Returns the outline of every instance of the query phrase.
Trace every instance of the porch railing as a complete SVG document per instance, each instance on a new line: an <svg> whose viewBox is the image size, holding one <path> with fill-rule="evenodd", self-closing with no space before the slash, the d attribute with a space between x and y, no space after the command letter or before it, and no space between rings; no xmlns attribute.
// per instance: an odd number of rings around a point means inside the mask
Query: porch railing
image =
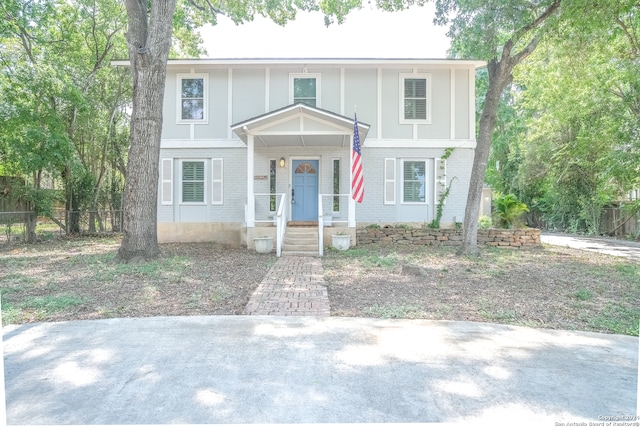
<svg viewBox="0 0 640 427"><path fill-rule="evenodd" d="M281 257L282 247L284 236L286 231L287 217L286 206L287 208L287 202L286 193L283 193L280 198L280 201L277 209L275 223L276 221L276 251L277 257Z"/></svg>
<svg viewBox="0 0 640 427"><path fill-rule="evenodd" d="M321 214L324 218L324 222L325 226L329 226L334 223L344 225L349 225L349 200L350 194L319 194L319 218Z"/></svg>
<svg viewBox="0 0 640 427"><path fill-rule="evenodd" d="M272 222L275 226L275 218L277 211L277 204L279 196L285 196L287 193L276 194L278 193L254 193L254 223L267 223Z"/></svg>

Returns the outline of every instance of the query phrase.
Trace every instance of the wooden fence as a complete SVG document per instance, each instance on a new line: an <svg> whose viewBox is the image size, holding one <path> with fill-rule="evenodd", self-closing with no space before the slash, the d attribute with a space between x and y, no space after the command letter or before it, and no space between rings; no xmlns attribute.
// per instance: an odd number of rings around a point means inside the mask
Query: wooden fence
<svg viewBox="0 0 640 427"><path fill-rule="evenodd" d="M600 225L600 234L607 235L614 237L631 237L636 239L639 237L640 229L640 213L636 213L635 215L631 215L620 208L616 207L603 208L603 212Z"/></svg>
<svg viewBox="0 0 640 427"><path fill-rule="evenodd" d="M51 237L67 235L95 235L117 233L122 231L123 212L119 210L89 211L72 211L60 210L53 213L52 218L38 217L35 233L37 239L45 240ZM35 213L31 211L13 211L11 212L0 212L0 244L10 244L14 242L27 240L27 224L30 218L34 217Z"/></svg>

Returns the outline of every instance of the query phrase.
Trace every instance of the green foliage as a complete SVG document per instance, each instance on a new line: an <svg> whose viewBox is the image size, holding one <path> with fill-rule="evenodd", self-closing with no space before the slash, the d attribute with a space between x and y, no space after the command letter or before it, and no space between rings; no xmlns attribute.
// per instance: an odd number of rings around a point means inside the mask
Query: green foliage
<svg viewBox="0 0 640 427"><path fill-rule="evenodd" d="M595 330L609 333L629 335L638 337L639 329L640 309L636 306L618 303L606 303L596 316L587 319L589 326Z"/></svg>
<svg viewBox="0 0 640 427"><path fill-rule="evenodd" d="M504 228L513 228L522 225L522 216L525 212L529 212L527 205L518 200L518 198L513 194L506 195L494 198L495 209L495 213L499 223Z"/></svg>
<svg viewBox="0 0 640 427"><path fill-rule="evenodd" d="M429 225L430 228L436 229L440 228L440 222L442 218L444 205L446 200L449 195L453 182L457 177L453 177L450 181L448 186L440 192L438 198L438 202L436 206L436 214L433 220ZM441 157L440 168L441 169L438 173L438 179L440 180L444 179L445 167L445 161L452 155L454 151L454 147L450 147L445 149L444 155Z"/></svg>
<svg viewBox="0 0 640 427"><path fill-rule="evenodd" d="M490 216L485 215L481 215L478 221L478 225L480 229L487 229L492 227L493 226L493 222Z"/></svg>
<svg viewBox="0 0 640 427"><path fill-rule="evenodd" d="M2 300L2 320L4 324L21 323L31 320L41 321L59 312L65 311L84 304L86 300L75 295L65 294L59 295L36 296L28 298L19 303L14 303Z"/></svg>
<svg viewBox="0 0 640 427"><path fill-rule="evenodd" d="M402 319L421 318L425 314L420 306L407 304L395 305L390 304L388 305L373 304L373 306L365 307L363 311L366 316L388 319Z"/></svg>
<svg viewBox="0 0 640 427"><path fill-rule="evenodd" d="M449 195L453 181L457 178L455 176L450 180L449 184L443 192L441 192L438 198L438 202L436 206L436 213L435 217L429 225L430 228L436 229L440 228L440 222L442 217L444 205L446 199Z"/></svg>
<svg viewBox="0 0 640 427"><path fill-rule="evenodd" d="M474 58L491 60L499 57L505 44L512 43L515 51L522 49L529 41L537 28L531 28L532 22L556 4L558 0L544 0L533 2L526 0L489 0L485 1L465 0L436 0L436 23L440 25L449 25L448 35L452 40L452 46L451 50L454 55L464 58Z"/></svg>
<svg viewBox="0 0 640 427"><path fill-rule="evenodd" d="M121 186L124 157L127 150L128 116L127 107L129 71L110 67L110 60L128 56L124 34L126 19L122 4L108 0L55 0L43 2L25 2L6 0L0 8L4 20L0 26L0 112L4 122L0 130L0 168L4 173L23 178L28 188L24 193L39 214L48 215L61 193L68 208L89 207L97 208L97 204L113 204L116 195L108 188ZM55 182L55 196L43 190Z"/></svg>
<svg viewBox="0 0 640 427"><path fill-rule="evenodd" d="M585 301L589 300L593 297L592 296L591 292L587 289L586 289L580 288L582 289L577 290L574 295L577 299L581 301Z"/></svg>
<svg viewBox="0 0 640 427"><path fill-rule="evenodd" d="M600 232L600 219L604 207L616 202L623 195L640 184L637 166L640 162L640 135L637 124L640 120L640 70L637 66L639 55L640 5L636 2L598 2L579 0L562 5L562 24L549 27L535 52L514 71L514 82L503 96L498 115L486 177L494 189L505 194L513 193L531 208L530 218L539 226L596 234ZM486 87L487 83L480 75L479 87Z"/></svg>

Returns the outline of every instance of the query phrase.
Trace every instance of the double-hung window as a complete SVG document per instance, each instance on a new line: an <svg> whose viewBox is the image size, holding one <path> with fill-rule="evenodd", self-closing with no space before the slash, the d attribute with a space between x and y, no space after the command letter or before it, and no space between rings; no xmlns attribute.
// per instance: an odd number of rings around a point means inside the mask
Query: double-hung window
<svg viewBox="0 0 640 427"><path fill-rule="evenodd" d="M178 123L207 123L208 101L207 92L208 80L206 74L178 74L177 78L178 86Z"/></svg>
<svg viewBox="0 0 640 427"><path fill-rule="evenodd" d="M333 212L336 213L340 212L340 195L339 197L340 190L340 159L333 159L333 195L334 193L333 200Z"/></svg>
<svg viewBox="0 0 640 427"><path fill-rule="evenodd" d="M269 159L269 167L270 171L269 178L269 187L270 197L269 195L270 212L275 212L277 209L276 181L276 159Z"/></svg>
<svg viewBox="0 0 640 427"><path fill-rule="evenodd" d="M431 121L431 105L430 74L400 74L400 86L401 100L400 123L418 123L429 124Z"/></svg>
<svg viewBox="0 0 640 427"><path fill-rule="evenodd" d="M182 163L182 203L205 203L205 161L190 161L184 160Z"/></svg>
<svg viewBox="0 0 640 427"><path fill-rule="evenodd" d="M320 76L317 74L292 74L290 77L290 85L291 103L303 103L313 107L320 107L320 99L319 95L320 91Z"/></svg>
<svg viewBox="0 0 640 427"><path fill-rule="evenodd" d="M425 160L404 160L402 163L402 179L403 203L426 203L426 180L427 164Z"/></svg>

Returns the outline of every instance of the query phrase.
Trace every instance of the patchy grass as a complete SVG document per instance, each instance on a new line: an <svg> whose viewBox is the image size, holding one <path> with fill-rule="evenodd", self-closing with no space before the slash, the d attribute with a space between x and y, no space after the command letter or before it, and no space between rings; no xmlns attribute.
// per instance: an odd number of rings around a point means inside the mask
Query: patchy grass
<svg viewBox="0 0 640 427"><path fill-rule="evenodd" d="M589 325L595 330L635 336L639 336L640 307L634 307L624 304L609 302L605 306L596 316L586 319Z"/></svg>
<svg viewBox="0 0 640 427"><path fill-rule="evenodd" d="M640 318L640 264L611 256L559 247L538 248L530 250L483 249L480 257L458 257L452 248L372 246L357 248L358 256L338 252L328 254L323 259L332 312L335 316L357 316L482 321L524 326L637 335ZM394 260L385 265L373 263L373 260Z"/></svg>
<svg viewBox="0 0 640 427"><path fill-rule="evenodd" d="M118 264L113 261L120 243L118 239L110 238L58 239L33 245L13 245L0 250L0 292L2 296L3 322L16 324L38 321L53 321L117 317L177 315L241 314L251 294L275 260L274 256L219 247L211 244L173 244L161 245L162 254L158 259L142 264Z"/></svg>
<svg viewBox="0 0 640 427"><path fill-rule="evenodd" d="M3 313L3 323L23 323L25 320L30 321L42 321L59 313L65 311L70 311L75 307L82 305L85 302L83 298L75 295L60 294L62 295L54 295L36 296L28 297L19 302L3 301L2 307Z"/></svg>
<svg viewBox="0 0 640 427"><path fill-rule="evenodd" d="M327 251L323 261L332 314L338 316L393 318L415 318L489 322L536 327L637 335L640 316L640 264L605 255L558 247L518 250L484 249L479 257L458 257L452 248L437 248L404 246L388 247L370 246L343 251ZM275 260L275 256L219 247L211 244L161 244L162 255L157 259L146 264L116 264L112 262L119 245L119 239L103 238L54 240L34 245L14 245L0 248L0 287L4 323L15 323L141 316L242 314L251 295Z"/></svg>
<svg viewBox="0 0 640 427"><path fill-rule="evenodd" d="M574 294L575 297L580 301L585 301L589 300L593 297L592 296L591 292L587 289L578 289Z"/></svg>
<svg viewBox="0 0 640 427"><path fill-rule="evenodd" d="M401 304L403 305L392 305L394 304L382 305L374 304L373 306L365 307L363 313L371 317L376 317L388 319L411 318L420 318L423 314L421 307L417 306Z"/></svg>

